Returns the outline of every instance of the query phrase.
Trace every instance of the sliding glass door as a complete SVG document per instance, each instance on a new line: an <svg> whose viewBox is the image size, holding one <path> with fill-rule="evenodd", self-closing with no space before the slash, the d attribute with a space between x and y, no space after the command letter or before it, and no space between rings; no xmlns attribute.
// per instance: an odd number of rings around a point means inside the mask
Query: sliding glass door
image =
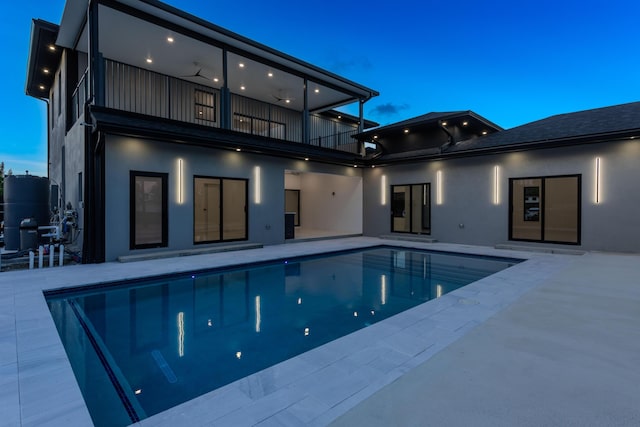
<svg viewBox="0 0 640 427"><path fill-rule="evenodd" d="M510 179L510 240L536 241L554 243L580 244L580 230L581 176L577 175L567 176L543 177Z"/></svg>
<svg viewBox="0 0 640 427"><path fill-rule="evenodd" d="M422 184L398 185L391 187L392 200L391 227L391 232L402 232L418 234L430 234L430 184L426 183Z"/></svg>
<svg viewBox="0 0 640 427"><path fill-rule="evenodd" d="M241 240L247 240L247 180L243 179L216 178L210 177L194 177L194 243L204 243L220 241Z"/></svg>

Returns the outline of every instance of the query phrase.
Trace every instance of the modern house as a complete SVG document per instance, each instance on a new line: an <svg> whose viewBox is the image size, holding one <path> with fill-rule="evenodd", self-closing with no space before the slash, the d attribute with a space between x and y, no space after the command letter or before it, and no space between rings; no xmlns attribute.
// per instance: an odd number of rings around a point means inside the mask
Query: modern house
<svg viewBox="0 0 640 427"><path fill-rule="evenodd" d="M364 166L364 146L351 136L377 124L363 118L363 105L378 92L214 25L155 0L67 0L60 26L37 20L33 24L26 93L48 102L49 176L59 187L59 207L77 209L84 262L103 262L128 254L162 250L181 250L236 241L250 241L265 244L284 243L285 206L294 210L295 222L306 229L338 234L362 234L362 175L356 166ZM338 113L334 108L357 102L360 117Z"/></svg>
<svg viewBox="0 0 640 427"><path fill-rule="evenodd" d="M505 244L577 249L638 252L640 248L640 205L637 193L640 153L640 102L556 116L507 130L470 111L434 113L382 127L364 119L364 104L378 92L153 0L67 0L60 25L34 20L25 92L48 103L49 176L59 189L58 206L78 209L83 262L104 262L128 255L214 247L244 240L267 245L285 242L285 212L291 212L298 231L319 231L326 235L423 235L442 242L484 245ZM358 117L335 111L348 104L358 104Z"/></svg>

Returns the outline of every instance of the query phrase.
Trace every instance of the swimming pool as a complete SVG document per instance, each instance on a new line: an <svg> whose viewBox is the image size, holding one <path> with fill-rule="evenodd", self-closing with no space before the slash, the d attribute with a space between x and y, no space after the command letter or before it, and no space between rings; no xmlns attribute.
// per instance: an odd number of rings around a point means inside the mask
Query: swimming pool
<svg viewBox="0 0 640 427"><path fill-rule="evenodd" d="M96 425L126 425L159 412L429 300L515 264L518 260L447 254L388 247L379 248L272 262L238 268L96 286L78 291L47 294L48 304L88 407Z"/></svg>

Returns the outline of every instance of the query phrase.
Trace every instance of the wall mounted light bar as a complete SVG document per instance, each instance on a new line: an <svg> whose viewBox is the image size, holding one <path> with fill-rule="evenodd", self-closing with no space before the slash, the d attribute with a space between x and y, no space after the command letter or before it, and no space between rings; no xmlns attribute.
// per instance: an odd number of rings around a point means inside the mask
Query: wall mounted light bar
<svg viewBox="0 0 640 427"><path fill-rule="evenodd" d="M261 204L261 169L259 166L255 166L257 167L254 167L254 200L255 204Z"/></svg>
<svg viewBox="0 0 640 427"><path fill-rule="evenodd" d="M601 201L601 158L596 156L595 161L595 203L600 205Z"/></svg>
<svg viewBox="0 0 640 427"><path fill-rule="evenodd" d="M442 171L438 170L436 174L436 204L438 205L442 205L443 203L443 182Z"/></svg>
<svg viewBox="0 0 640 427"><path fill-rule="evenodd" d="M494 183L493 187L494 198L493 203L494 205L498 205L500 204L500 200L499 181L500 167L496 165L495 167L494 165Z"/></svg>
<svg viewBox="0 0 640 427"><path fill-rule="evenodd" d="M177 198L177 203L181 205L182 204L184 203L183 185L184 181L183 170L183 159L179 158L177 163L178 165L177 179L177 183L178 187L177 192L178 197Z"/></svg>
<svg viewBox="0 0 640 427"><path fill-rule="evenodd" d="M386 205L387 193L387 180L386 175L382 175L381 178L381 205Z"/></svg>

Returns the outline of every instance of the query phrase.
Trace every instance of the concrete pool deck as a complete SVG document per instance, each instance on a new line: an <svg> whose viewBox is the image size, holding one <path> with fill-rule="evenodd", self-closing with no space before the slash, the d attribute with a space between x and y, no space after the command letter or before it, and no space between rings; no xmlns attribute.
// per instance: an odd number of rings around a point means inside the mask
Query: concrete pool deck
<svg viewBox="0 0 640 427"><path fill-rule="evenodd" d="M195 425L272 426L309 425L527 425L637 425L640 420L640 255L587 254L582 256L543 254L461 245L391 241L362 237L271 246L260 249L122 264L116 263L0 273L0 426L86 426L92 423L43 297L42 290L245 263L384 244L417 248L513 257L527 261L458 290L139 422L141 426Z"/></svg>

